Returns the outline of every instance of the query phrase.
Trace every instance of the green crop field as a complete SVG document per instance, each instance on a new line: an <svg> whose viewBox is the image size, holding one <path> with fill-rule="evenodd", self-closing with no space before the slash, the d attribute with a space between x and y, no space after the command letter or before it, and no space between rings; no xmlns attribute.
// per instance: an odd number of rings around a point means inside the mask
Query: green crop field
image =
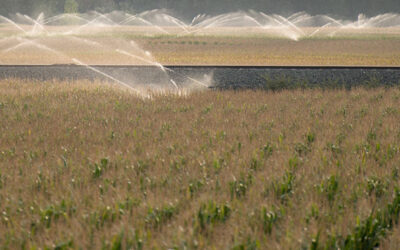
<svg viewBox="0 0 400 250"><path fill-rule="evenodd" d="M2 249L204 249L370 249L377 247L388 249L398 249L400 236L399 216L400 210L400 88L337 90L297 90L273 92L261 91L204 91L182 96L171 95L142 99L124 90L100 83L80 82L41 82L13 80L1 80L0 85L0 243Z"/></svg>

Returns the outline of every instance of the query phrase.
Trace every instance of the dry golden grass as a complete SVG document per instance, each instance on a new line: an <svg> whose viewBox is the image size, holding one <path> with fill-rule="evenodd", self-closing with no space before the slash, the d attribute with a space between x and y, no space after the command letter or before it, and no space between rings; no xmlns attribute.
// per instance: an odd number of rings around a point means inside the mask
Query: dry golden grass
<svg viewBox="0 0 400 250"><path fill-rule="evenodd" d="M332 242L343 248L344 239L355 232L358 220L362 225L369 215L374 215L392 201L395 187L399 185L400 138L400 89L366 89L325 91L317 90L271 92L255 91L230 92L209 91L194 93L186 97L162 96L149 100L140 99L120 89L94 83L23 82L14 80L0 81L0 244L9 249L38 247L91 248L178 248L223 249L237 247L266 249L311 247L313 240L324 246ZM391 237L389 228L385 244L397 244L398 228ZM383 235L376 238L383 242Z"/></svg>

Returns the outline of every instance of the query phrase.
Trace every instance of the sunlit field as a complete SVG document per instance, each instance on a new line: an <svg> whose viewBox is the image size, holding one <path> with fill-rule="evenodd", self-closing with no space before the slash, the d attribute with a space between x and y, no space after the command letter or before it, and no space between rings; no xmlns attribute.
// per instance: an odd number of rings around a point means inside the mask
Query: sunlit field
<svg viewBox="0 0 400 250"><path fill-rule="evenodd" d="M78 59L85 64L100 65L147 65L156 62L165 65L286 65L335 66L339 65L360 66L400 66L400 28L376 28L332 30L327 29L312 35L318 28L308 28L303 31L307 36L297 38L296 35L286 34L280 29L240 28L235 27L211 28L201 31L197 31L183 33L175 28L162 28L167 31L163 32L153 27L148 28L140 27L91 27L81 31L78 26L47 27L46 32L31 35L15 36L15 27L4 26L0 28L0 64L20 65L25 64L77 64L73 59ZM28 27L20 26L27 31ZM71 34L65 31L76 32Z"/></svg>
<svg viewBox="0 0 400 250"><path fill-rule="evenodd" d="M307 39L296 41L286 39L265 37L256 37L252 38L246 37L198 37L186 38L177 37L175 38L154 38L138 39L143 48L152 52L156 59L164 64L203 65L269 65L300 66L304 65L317 66L336 66L340 65L359 66L396 66L400 65L400 39L396 38L380 39L356 39L352 38L320 39Z"/></svg>
<svg viewBox="0 0 400 250"><path fill-rule="evenodd" d="M400 15L395 13L387 13L369 17L359 14L356 20L346 20L323 14L315 15L299 12L286 16L253 10L232 12L213 16L202 14L197 15L191 20L183 20L163 9L157 9L134 14L120 11L101 13L94 11L83 13L66 13L48 17L43 13L33 17L17 13L7 16L0 16L0 64L37 64L146 65L151 64L174 65L238 65L343 66L400 66Z"/></svg>
<svg viewBox="0 0 400 250"><path fill-rule="evenodd" d="M296 90L275 92L259 91L203 91L184 96L169 95L143 99L116 86L87 82L39 82L12 80L2 80L0 84L0 248L16 249L20 248L145 249L187 248L212 249L288 249L311 248L371 249L378 246L390 249L398 249L400 198L399 182L400 142L400 90L396 88L385 89L321 90Z"/></svg>
<svg viewBox="0 0 400 250"><path fill-rule="evenodd" d="M133 14L123 11L74 13L32 17L18 13L0 17L0 65L35 65L76 64L112 82L88 81L48 81L7 79L0 82L0 249L339 249L400 249L400 181L400 87L375 86L382 80L374 77L349 90L340 86L356 86L353 82L341 85L334 79L328 84L291 83L266 77L264 86L260 83L258 90L217 90L219 82L209 73L192 74L173 70L167 65L338 66L400 66L400 15L391 13L370 17L360 14L356 20L344 20L325 15L311 15L301 12L286 16L251 10L215 15L196 15L192 21L183 20L162 9ZM155 69L155 75L146 79L135 71L129 72L141 82L126 80L121 70L110 73L90 65L153 65L142 69ZM27 70L21 76L40 77L41 73Z"/></svg>

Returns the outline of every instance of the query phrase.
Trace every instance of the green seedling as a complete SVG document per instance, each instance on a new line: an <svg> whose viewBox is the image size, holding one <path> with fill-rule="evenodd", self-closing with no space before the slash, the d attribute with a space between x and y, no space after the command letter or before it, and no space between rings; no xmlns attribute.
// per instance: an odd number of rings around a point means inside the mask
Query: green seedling
<svg viewBox="0 0 400 250"><path fill-rule="evenodd" d="M288 198L293 192L293 185L295 178L295 177L294 173L290 171L286 171L285 175L284 176L281 181L277 181L273 183L273 189L276 196L278 198L282 201L286 201Z"/></svg>
<svg viewBox="0 0 400 250"><path fill-rule="evenodd" d="M188 186L188 191L190 198L193 198L196 192L197 193L204 185L203 181L196 180L191 182L190 182Z"/></svg>
<svg viewBox="0 0 400 250"><path fill-rule="evenodd" d="M206 204L202 204L200 207L199 211L198 211L195 223L199 228L199 229L203 231L206 230L209 225L213 225L217 223L222 223L226 221L229 217L231 213L231 209L228 204L216 204L215 202L211 201Z"/></svg>
<svg viewBox="0 0 400 250"><path fill-rule="evenodd" d="M386 193L388 188L388 184L383 181L377 177L373 176L366 179L366 188L368 195L376 194L374 195L378 198L379 198Z"/></svg>
<svg viewBox="0 0 400 250"><path fill-rule="evenodd" d="M265 144L262 148L262 158L265 158L263 159L270 157L272 154L274 150L272 145L269 143Z"/></svg>
<svg viewBox="0 0 400 250"><path fill-rule="evenodd" d="M339 189L339 183L338 178L336 175L332 175L328 178L324 179L320 185L318 186L318 190L320 194L322 194L327 197L327 198L329 202L333 202Z"/></svg>
<svg viewBox="0 0 400 250"><path fill-rule="evenodd" d="M57 221L61 218L67 219L68 217L69 216L76 212L76 209L74 205L68 203L64 200L59 204L55 205L51 205L40 211L41 222L49 229L52 224L52 222L56 222Z"/></svg>
<svg viewBox="0 0 400 250"><path fill-rule="evenodd" d="M233 250L253 250L260 249L260 242L257 240L252 240L250 235L246 241L247 242L235 244L232 249Z"/></svg>
<svg viewBox="0 0 400 250"><path fill-rule="evenodd" d="M247 191L247 190L252 183L253 179L253 175L249 174L246 179L242 173L240 177L237 181L236 178L234 181L230 182L229 183L231 198L232 199L237 198L241 198L245 196Z"/></svg>
<svg viewBox="0 0 400 250"><path fill-rule="evenodd" d="M295 152L300 156L304 156L311 151L311 150L308 145L306 145L302 143L296 143L295 146Z"/></svg>
<svg viewBox="0 0 400 250"><path fill-rule="evenodd" d="M94 178L99 178L103 174L109 163L109 160L106 158L102 158L104 159L101 159L99 164L95 163L93 167L92 176Z"/></svg>
<svg viewBox="0 0 400 250"><path fill-rule="evenodd" d="M276 209L269 210L268 211L266 207L263 207L261 210L261 216L263 228L264 233L269 234L271 234L274 223L275 225L277 222L281 217L282 216L281 213L276 211Z"/></svg>
<svg viewBox="0 0 400 250"><path fill-rule="evenodd" d="M160 228L162 224L163 224L172 218L177 211L177 207L173 205L168 205L161 208L149 208L147 214L145 218L145 222L149 225L154 228Z"/></svg>
<svg viewBox="0 0 400 250"><path fill-rule="evenodd" d="M313 143L315 140L315 133L311 132L308 132L306 135L307 144L309 145Z"/></svg>
<svg viewBox="0 0 400 250"><path fill-rule="evenodd" d="M327 143L326 148L328 150L332 153L334 157L338 157L341 153L342 155L342 148L338 145L331 143Z"/></svg>

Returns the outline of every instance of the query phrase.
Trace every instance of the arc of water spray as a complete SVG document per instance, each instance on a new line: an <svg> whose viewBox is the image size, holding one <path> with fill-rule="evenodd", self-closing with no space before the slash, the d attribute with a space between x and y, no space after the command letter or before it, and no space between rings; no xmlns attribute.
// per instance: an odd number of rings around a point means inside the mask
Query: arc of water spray
<svg viewBox="0 0 400 250"><path fill-rule="evenodd" d="M238 20L242 20L245 19L249 20L257 25L262 27L262 26L258 21L246 14L242 16L235 15L237 16L230 17L226 17L222 18L216 22L218 23L216 24L224 24Z"/></svg>
<svg viewBox="0 0 400 250"><path fill-rule="evenodd" d="M101 17L105 19L109 22L112 24L110 25L118 26L118 24L116 23L107 16L104 14L100 13L96 11L93 12L97 15L98 15L99 19Z"/></svg>
<svg viewBox="0 0 400 250"><path fill-rule="evenodd" d="M174 72L172 70L164 67L164 66L157 62L152 61L139 56L135 55L123 50L118 49L114 50L118 53L137 59L141 61L158 67L165 73L167 72L167 70ZM170 79L170 81L176 89L179 89L179 87L176 82L172 79ZM200 84L203 86L208 86L196 80L189 77L187 77L187 78ZM85 42L92 42L85 39L76 38ZM111 77L107 75L109 78L114 80L116 78ZM88 66L81 62L80 63L81 65L86 66ZM104 46L100 44L99 44L95 44L99 46ZM131 43L134 47L134 43L133 45L131 40ZM89 69L94 69L93 67ZM102 74L104 75L103 71ZM97 71L96 71L96 72L100 73Z"/></svg>
<svg viewBox="0 0 400 250"><path fill-rule="evenodd" d="M139 96L148 98L150 96L145 96L143 93L124 82L101 71L82 62L75 58L70 58L73 62L85 67L112 80L125 87L134 91ZM69 58L69 57L62 53L43 45L38 44L33 41L25 39L23 39L27 42L31 43L39 48L44 49L57 54L57 55L62 56Z"/></svg>
<svg viewBox="0 0 400 250"><path fill-rule="evenodd" d="M127 88L132 90L137 94L142 97L146 97L148 98L150 96L146 96L141 92L128 84L109 75L101 71L82 62L75 58L70 58L72 61L91 70L104 76L110 79ZM30 44L40 49L42 49L56 54L56 55L64 57L69 58L68 56L60 52L41 44L36 43L35 40L31 40L20 38L17 39L22 40L24 41L12 48L8 49L5 53L18 48L26 44Z"/></svg>
<svg viewBox="0 0 400 250"><path fill-rule="evenodd" d="M70 59L82 66L84 66L116 82L133 89L138 93L140 92L137 90L125 83L117 79L116 78L102 72L97 69L86 64L85 64L77 59L75 58ZM164 67L159 63L151 61L139 56L131 54L127 52L122 50L116 49L115 51L122 54L132 57L133 57L147 63L154 65L158 67L164 72L166 73L166 68ZM81 40L86 43L91 43L92 41L75 37L73 37L74 39ZM173 84L175 88L179 89L178 85L171 78L170 80L172 84ZM96 44L93 44L99 46L103 47L105 46L95 42L92 42Z"/></svg>
<svg viewBox="0 0 400 250"><path fill-rule="evenodd" d="M204 28L208 28L206 27L210 26L215 23L222 17L223 17L223 15L219 15L217 16L211 17L203 20L193 25L192 26L192 27L200 29Z"/></svg>
<svg viewBox="0 0 400 250"><path fill-rule="evenodd" d="M314 31L309 35L307 36L312 37L325 28L330 27L328 26L332 25L331 21L330 23L328 23L320 27Z"/></svg>
<svg viewBox="0 0 400 250"><path fill-rule="evenodd" d="M331 21L330 23L333 24L335 24L339 26L339 29L336 31L334 31L328 34L328 36L332 36L337 32L342 29L343 29L344 25L344 24L339 21L341 20L337 20L333 18L326 15L323 15L322 17L327 19Z"/></svg>
<svg viewBox="0 0 400 250"><path fill-rule="evenodd" d="M23 41L19 44L11 48L4 51L2 52L4 53L8 53L9 51L17 49L25 45L29 44L40 49L48 51L57 55L58 56L64 57L69 59L69 57L62 53L56 50L42 44L39 44L35 41L37 40L30 40L22 38L18 38L18 40L22 40Z"/></svg>
<svg viewBox="0 0 400 250"><path fill-rule="evenodd" d="M308 19L312 17L306 13L302 11L299 12L297 12L289 16L287 19L293 21L295 23L300 20L306 18Z"/></svg>
<svg viewBox="0 0 400 250"><path fill-rule="evenodd" d="M197 24L195 23L198 23L204 20L207 16L206 14L199 14L193 18L190 24L190 26L193 26Z"/></svg>
<svg viewBox="0 0 400 250"><path fill-rule="evenodd" d="M164 29L163 29L159 26L154 24L149 21L144 19L144 18L132 15L130 15L130 16L119 24L123 25L132 21L136 19L145 24L151 26L155 27L157 29L162 32L166 34L170 34L169 32Z"/></svg>
<svg viewBox="0 0 400 250"><path fill-rule="evenodd" d="M208 87L209 86L197 80L179 73L171 69L165 67L159 63L150 61L138 56L132 54L126 51L117 49L116 52L132 57L143 61L144 62L151 64L158 67L164 72L168 71L179 75L184 77L204 87ZM177 86L176 82L171 79L170 78L171 83L175 86L175 88L179 89L178 84Z"/></svg>
<svg viewBox="0 0 400 250"><path fill-rule="evenodd" d="M82 62L75 58L71 58L72 61L81 66L83 66L87 68L108 78L114 81L127 88L132 90L137 94L143 97L147 97L149 96L144 96L143 93L138 90L134 88L128 84L113 77L89 65Z"/></svg>
<svg viewBox="0 0 400 250"><path fill-rule="evenodd" d="M151 61L144 58L130 53L124 50L116 49L115 51L118 53L134 58L146 63L159 67L163 72L166 72L166 68L162 65L160 63Z"/></svg>
<svg viewBox="0 0 400 250"><path fill-rule="evenodd" d="M88 22L90 22L90 20L88 20L82 17L77 14L63 13L65 14L63 14L46 19L43 23L45 24L49 24L57 21L62 19L66 17L72 17L77 19L81 21Z"/></svg>
<svg viewBox="0 0 400 250"><path fill-rule="evenodd" d="M96 21L96 18L88 22L87 23L80 26L74 29L72 29L63 33L63 34L68 35L73 34L80 31L82 29L88 26Z"/></svg>
<svg viewBox="0 0 400 250"><path fill-rule="evenodd" d="M391 18L393 18L393 15L387 14L383 14L385 15L379 15L373 18L370 18L366 23L366 25L371 25L371 23L375 22L374 24L375 26ZM376 21L377 20L379 21Z"/></svg>
<svg viewBox="0 0 400 250"><path fill-rule="evenodd" d="M18 37L18 38L16 39L20 41L20 43L19 43L16 45L3 50L2 49L2 53L6 54L7 53L17 49L24 46L25 45L31 43L32 41L27 40L23 42L22 42L20 40L22 39Z"/></svg>
<svg viewBox="0 0 400 250"><path fill-rule="evenodd" d="M192 28L196 28L195 29L189 32L187 34L196 33L216 26L216 24L220 24L225 22L230 21L234 18L236 18L237 17L233 17L233 18L226 14L222 14L220 15L206 19L196 24L191 26Z"/></svg>
<svg viewBox="0 0 400 250"><path fill-rule="evenodd" d="M210 87L206 84L205 84L202 82L193 78L180 73L173 70L165 67L166 70L173 73L188 79L199 85L203 87ZM172 78L171 80L173 81ZM176 85L175 81L174 82Z"/></svg>
<svg viewBox="0 0 400 250"><path fill-rule="evenodd" d="M135 89L131 86L103 72L82 62L75 58L71 59L76 63L100 74L122 85L130 88L135 90L136 93L141 94L138 90ZM122 54L135 58L147 63L154 65L158 67L164 72L166 72L166 68L164 67L159 63L151 61L139 56L131 54L123 50L117 49L115 51ZM172 82L170 78L171 83L173 84L175 88L179 89L178 85L173 81ZM83 40L86 43L91 41L74 37L75 38L79 40ZM95 45L100 46L104 46L98 43Z"/></svg>
<svg viewBox="0 0 400 250"><path fill-rule="evenodd" d="M187 30L187 25L178 19L168 15L164 14L163 13L163 17L170 21L171 22L175 24L180 28L184 30L185 32L189 32L188 28Z"/></svg>
<svg viewBox="0 0 400 250"><path fill-rule="evenodd" d="M249 20L258 26L263 28L264 27L255 17L251 16L251 14L243 12L236 12L238 13L228 14L224 14L213 17L205 20L193 26L198 26L203 28L203 29L221 24L228 23L237 20L245 19ZM250 11L250 13L254 13L252 12Z"/></svg>
<svg viewBox="0 0 400 250"><path fill-rule="evenodd" d="M5 54L7 53L20 48L28 44L32 45L38 48L44 49L53 52L58 52L46 46L36 43L36 40L30 40L19 37L16 38L20 43L16 45L1 51Z"/></svg>
<svg viewBox="0 0 400 250"><path fill-rule="evenodd" d="M96 22L101 16L97 16L97 17L93 19L87 23L80 26L76 28L71 30L64 33L66 35L74 34L74 33L79 31L84 28ZM114 25L116 25L115 22Z"/></svg>
<svg viewBox="0 0 400 250"><path fill-rule="evenodd" d="M216 24L222 24L233 21L233 20L238 19L238 18L237 14L232 17L229 15L223 15L217 16L217 18L213 21L207 25L203 27L205 28L212 27L212 26L216 26Z"/></svg>
<svg viewBox="0 0 400 250"><path fill-rule="evenodd" d="M138 59L142 61L158 67L165 73L166 73L166 68L159 63L150 61L151 60L147 60L139 56L137 56L126 51L118 49L115 50L115 51L121 54L134 58ZM176 89L179 89L178 85L173 80L172 82L170 78L170 81Z"/></svg>
<svg viewBox="0 0 400 250"><path fill-rule="evenodd" d="M262 12L260 12L261 15L271 21L277 23L277 24L282 26L287 29L291 32L292 32L292 34L283 34L285 35L289 38L293 40L297 41L299 37L299 34L294 31L291 28L291 27L286 24L283 23L283 21L278 20L277 16L269 16ZM301 31L303 34L304 36L304 32ZM295 32L295 34L293 34L293 32Z"/></svg>
<svg viewBox="0 0 400 250"><path fill-rule="evenodd" d="M245 18L250 20L251 21L252 21L257 25L262 28L265 28L261 23L254 18L248 15L245 15Z"/></svg>
<svg viewBox="0 0 400 250"><path fill-rule="evenodd" d="M173 70L169 68L164 67L166 70L173 73L188 79L199 85L203 87L210 87L206 84L205 84L202 82L193 78L180 73ZM172 79L171 80L176 86L176 82Z"/></svg>
<svg viewBox="0 0 400 250"><path fill-rule="evenodd" d="M277 17L282 20L286 23L291 27L293 28L302 34L305 35L303 31L290 21L286 18L282 17L284 16L279 15L275 15L275 17Z"/></svg>
<svg viewBox="0 0 400 250"><path fill-rule="evenodd" d="M12 25L21 31L25 33L23 34L27 34L27 31L20 26L18 24L11 20L5 17L0 15L0 18L4 20Z"/></svg>
<svg viewBox="0 0 400 250"><path fill-rule="evenodd" d="M206 84L205 84L202 82L193 78L180 73L173 70L169 68L164 67L166 70L173 73L188 79L199 85L203 87L210 87ZM175 85L176 83L172 78L171 80Z"/></svg>
<svg viewBox="0 0 400 250"><path fill-rule="evenodd" d="M68 36L68 38L79 41L79 42L83 42L90 45L94 46L103 47L103 45L97 42L82 38L72 35L73 36Z"/></svg>
<svg viewBox="0 0 400 250"><path fill-rule="evenodd" d="M347 28L351 28L349 29L355 28L355 27L344 25L342 26L341 26L336 30L335 30L328 34L329 37L331 37L335 36L338 32Z"/></svg>
<svg viewBox="0 0 400 250"><path fill-rule="evenodd" d="M326 15L321 16L325 18L326 18L332 22L335 23L340 26L344 26L343 25L340 21Z"/></svg>
<svg viewBox="0 0 400 250"><path fill-rule="evenodd" d="M36 31L39 26L39 29L43 31L47 34L49 34L47 30L45 28L40 22L39 24L39 19L40 21L43 17L43 13L42 13L38 16L37 20L35 20L27 15L24 15L25 18L31 21L34 25L31 31L31 32L32 35L36 34Z"/></svg>

